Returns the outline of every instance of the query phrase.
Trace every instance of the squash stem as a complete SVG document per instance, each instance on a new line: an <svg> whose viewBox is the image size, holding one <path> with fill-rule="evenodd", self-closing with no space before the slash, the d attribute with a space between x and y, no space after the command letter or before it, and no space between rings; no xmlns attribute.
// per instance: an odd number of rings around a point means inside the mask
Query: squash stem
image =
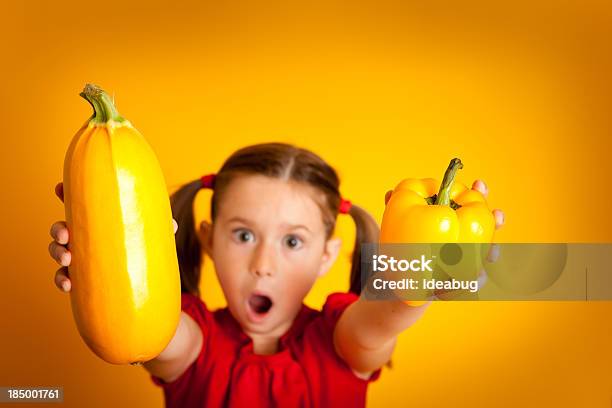
<svg viewBox="0 0 612 408"><path fill-rule="evenodd" d="M443 205L448 206L451 204L450 195L451 190L457 171L464 167L460 159L454 157L451 161L444 175L444 177L440 187L440 189L435 202L435 205Z"/></svg>
<svg viewBox="0 0 612 408"><path fill-rule="evenodd" d="M106 92L96 85L92 84L87 84L83 90L79 95L88 101L93 108L94 112L90 120L92 122L99 124L104 124L110 121L117 122L122 122L126 120L120 115L115 107L113 102L109 95Z"/></svg>

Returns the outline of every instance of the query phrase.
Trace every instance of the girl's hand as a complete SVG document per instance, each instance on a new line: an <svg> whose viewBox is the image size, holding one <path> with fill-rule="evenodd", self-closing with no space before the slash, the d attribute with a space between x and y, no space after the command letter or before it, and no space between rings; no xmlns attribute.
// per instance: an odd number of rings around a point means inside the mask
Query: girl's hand
<svg viewBox="0 0 612 408"><path fill-rule="evenodd" d="M496 230L502 227L505 221L505 217L504 212L500 209L494 209L492 212L494 216L496 225ZM481 192L486 198L488 194L488 189L484 181L480 180L476 180L472 185L472 189ZM385 196L385 206L391 198L393 190L389 190Z"/></svg>
<svg viewBox="0 0 612 408"><path fill-rule="evenodd" d="M496 225L496 230L502 227L505 221L505 216L504 212L500 209L494 209L492 212L494 216ZM472 189L481 192L486 199L488 193L488 189L484 181L480 180L476 180L472 185Z"/></svg>
<svg viewBox="0 0 612 408"><path fill-rule="evenodd" d="M51 227L50 234L53 239L49 245L49 252L51 256L61 267L56 271L55 278L55 285L61 290L68 293L71 289L71 282L68 275L68 267L71 262L71 253L68 248L69 238L69 232L65 221L57 221ZM63 183L61 182L55 186L55 193L62 202L64 198L63 189ZM174 229L174 233L176 233L178 227L177 223L173 218Z"/></svg>

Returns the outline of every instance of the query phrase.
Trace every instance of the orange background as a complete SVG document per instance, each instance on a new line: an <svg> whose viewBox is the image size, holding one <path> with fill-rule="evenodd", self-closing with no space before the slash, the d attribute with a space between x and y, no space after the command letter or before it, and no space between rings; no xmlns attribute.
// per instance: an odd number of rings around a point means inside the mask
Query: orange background
<svg viewBox="0 0 612 408"><path fill-rule="evenodd" d="M491 207L505 209L507 225L496 235L499 242L611 242L610 138L612 5L597 1L549 2L428 2L424 4L378 1L359 5L327 2L292 5L272 3L152 2L32 2L9 6L0 15L2 85L0 91L1 171L6 177L2 190L3 234L1 240L2 268L0 386L64 386L66 406L163 406L162 394L142 368L113 366L96 358L81 341L71 316L69 299L52 285L56 266L47 253L50 223L64 218L63 207L52 191L61 178L64 154L73 135L91 113L89 105L77 95L86 82L95 82L114 94L118 108L145 136L157 154L170 189L219 168L224 159L239 147L262 141L288 141L313 149L339 170L343 194L381 219L384 193L404 177L440 177L451 157L460 157L466 165L458 177L466 183L481 177L489 183ZM466 302L433 304L421 321L401 335L393 364L369 390L369 406L506 406L609 407L612 400L612 304L608 302ZM353 228L349 219L341 216L337 234L345 239L344 255L308 296L307 303L319 308L328 292L346 289ZM209 262L203 278L203 296L212 307L224 305ZM202 192L196 201L199 218L206 217L208 192Z"/></svg>

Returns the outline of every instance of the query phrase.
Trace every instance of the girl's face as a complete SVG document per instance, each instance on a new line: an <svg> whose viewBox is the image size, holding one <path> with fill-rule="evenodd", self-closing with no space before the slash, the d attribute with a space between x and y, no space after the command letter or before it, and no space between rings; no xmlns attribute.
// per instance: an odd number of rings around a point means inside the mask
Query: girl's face
<svg viewBox="0 0 612 408"><path fill-rule="evenodd" d="M271 334L282 335L290 326L301 307L304 298L318 277L324 274L334 262L340 247L339 239L327 240L321 212L314 199L315 190L308 186L259 175L246 175L234 179L227 188L221 200L211 233L209 228L204 228L205 245L215 265L216 272L231 312L247 334Z"/></svg>

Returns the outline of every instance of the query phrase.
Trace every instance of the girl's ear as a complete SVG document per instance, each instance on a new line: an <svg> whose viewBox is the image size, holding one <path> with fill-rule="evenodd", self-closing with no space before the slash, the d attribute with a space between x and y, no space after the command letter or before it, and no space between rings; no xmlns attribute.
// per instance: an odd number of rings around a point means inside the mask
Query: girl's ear
<svg viewBox="0 0 612 408"><path fill-rule="evenodd" d="M318 275L320 277L325 275L329 270L335 261L340 251L342 242L340 238L334 238L326 241L323 256Z"/></svg>
<svg viewBox="0 0 612 408"><path fill-rule="evenodd" d="M199 228L197 232L198 239L200 243L200 245L208 256L211 257L212 251L212 225L207 221L202 221Z"/></svg>

